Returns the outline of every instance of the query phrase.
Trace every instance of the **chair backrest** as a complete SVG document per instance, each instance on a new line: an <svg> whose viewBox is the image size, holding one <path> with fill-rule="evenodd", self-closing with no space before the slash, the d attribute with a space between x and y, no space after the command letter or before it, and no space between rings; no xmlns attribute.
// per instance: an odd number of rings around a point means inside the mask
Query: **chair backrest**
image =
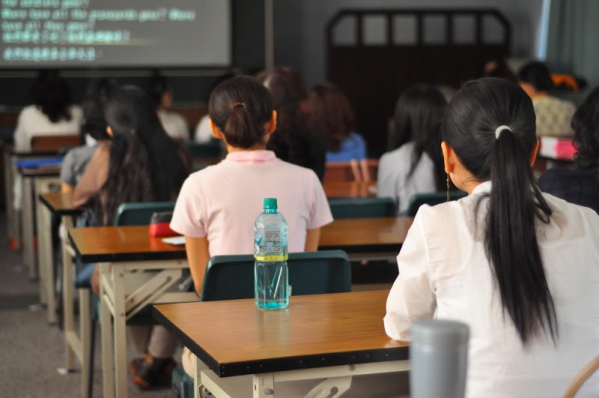
<svg viewBox="0 0 599 398"><path fill-rule="evenodd" d="M219 158L223 157L223 148L219 141L206 143L199 143L191 141L187 141L183 143L189 152L190 156L194 159Z"/></svg>
<svg viewBox="0 0 599 398"><path fill-rule="evenodd" d="M324 182L331 182L362 181L362 178L358 162L356 160L352 160L348 162L330 162L326 163L325 172L323 179Z"/></svg>
<svg viewBox="0 0 599 398"><path fill-rule="evenodd" d="M53 135L33 136L31 139L31 148L35 150L52 150L59 151L63 147L73 147L81 145L81 136L78 134L72 135Z"/></svg>
<svg viewBox="0 0 599 398"><path fill-rule="evenodd" d="M329 202L330 208L334 219L376 218L391 217L395 217L397 212L395 203L392 198L381 198L374 197L370 198L358 198L336 199L330 199Z"/></svg>
<svg viewBox="0 0 599 398"><path fill-rule="evenodd" d="M411 197L406 212L406 216L414 217L417 213L418 209L421 205L426 204L433 206L447 201L447 192L436 192L434 193L415 194ZM450 199L451 201L460 199L468 195L462 191L450 191Z"/></svg>
<svg viewBox="0 0 599 398"><path fill-rule="evenodd" d="M577 375L568 388L568 389L562 398L573 398L581 387L586 381L589 378L599 369L599 357L597 357L592 361Z"/></svg>
<svg viewBox="0 0 599 398"><path fill-rule="evenodd" d="M289 277L289 282L292 287L292 295L300 295L351 292L351 268L346 252L339 250L331 251L324 251L300 253L290 253L288 261ZM226 300L250 298L254 298L254 256L250 255L231 255L213 256L209 261L205 273L201 298L202 301Z"/></svg>
<svg viewBox="0 0 599 398"><path fill-rule="evenodd" d="M140 203L124 203L119 206L115 220L115 226L121 226L149 225L153 213L158 212L172 212L175 206L175 202L144 202Z"/></svg>

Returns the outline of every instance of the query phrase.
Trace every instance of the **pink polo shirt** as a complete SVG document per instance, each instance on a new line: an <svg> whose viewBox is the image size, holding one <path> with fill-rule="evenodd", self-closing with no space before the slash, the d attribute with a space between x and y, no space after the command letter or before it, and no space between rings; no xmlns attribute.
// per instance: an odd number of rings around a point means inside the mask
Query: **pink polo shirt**
<svg viewBox="0 0 599 398"><path fill-rule="evenodd" d="M216 165L208 167L189 176L183 185L176 204L171 224L173 230L186 236L195 237L208 237L210 255L241 254L253 254L253 231L255 219L263 210L263 199L269 197L278 199L278 211L283 214L288 224L289 252L303 252L305 246L306 230L322 227L333 220L323 188L315 173L311 170L282 161L275 156L274 152L265 150L235 152L228 155L225 160Z"/></svg>

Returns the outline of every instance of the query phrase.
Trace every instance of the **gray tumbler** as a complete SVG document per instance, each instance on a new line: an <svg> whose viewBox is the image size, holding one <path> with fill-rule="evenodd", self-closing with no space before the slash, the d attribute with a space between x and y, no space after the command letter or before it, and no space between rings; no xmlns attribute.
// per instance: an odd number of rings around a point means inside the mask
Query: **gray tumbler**
<svg viewBox="0 0 599 398"><path fill-rule="evenodd" d="M424 319L413 322L410 329L410 389L412 398L463 398L465 394L469 329L467 325L460 322L444 320Z"/></svg>

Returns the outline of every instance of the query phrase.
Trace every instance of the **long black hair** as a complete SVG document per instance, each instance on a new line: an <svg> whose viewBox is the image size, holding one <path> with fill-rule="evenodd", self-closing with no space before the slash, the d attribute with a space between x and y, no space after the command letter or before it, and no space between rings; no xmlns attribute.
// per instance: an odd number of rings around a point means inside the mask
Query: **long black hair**
<svg viewBox="0 0 599 398"><path fill-rule="evenodd" d="M134 202L167 201L175 199L184 181L189 174L191 164L184 150L166 133L159 120L152 101L144 91L134 86L125 86L116 92L105 108L105 118L113 133L110 151L110 159L107 179L99 194L105 201L104 206L95 209L98 220L105 220L107 226L113 224L118 207L123 203Z"/></svg>
<svg viewBox="0 0 599 398"><path fill-rule="evenodd" d="M527 83L533 86L536 91L548 91L554 88L554 85L549 68L542 62L535 61L526 64L518 71L518 80L521 82Z"/></svg>
<svg viewBox="0 0 599 398"><path fill-rule="evenodd" d="M88 134L93 138L97 140L107 140L110 138L107 133L107 125L104 113L104 108L118 87L115 80L103 78L92 80L86 90L82 103L83 118L82 131L83 134Z"/></svg>
<svg viewBox="0 0 599 398"><path fill-rule="evenodd" d="M422 84L415 84L404 90L397 101L394 116L394 128L389 136L388 145L388 150L393 150L410 141L414 141L414 150L412 154L411 165L408 176L411 177L424 152L430 157L434 165L434 174L436 190L441 191L445 186L445 176L442 153L440 148L441 140L441 121L447 107L447 103L441 92L435 87Z"/></svg>
<svg viewBox="0 0 599 398"><path fill-rule="evenodd" d="M491 180L492 185L490 194L479 199L478 206L488 197L488 211L484 241L487 256L491 264L503 307L513 322L521 340L525 346L542 328L556 343L558 332L554 302L548 287L535 228L536 221L548 223L552 212L535 183L529 162L537 141L534 109L530 98L517 84L498 78L483 78L465 84L451 100L442 125L442 138L453 150L464 166L480 182ZM496 139L496 128L506 126L500 133Z"/></svg>
<svg viewBox="0 0 599 398"><path fill-rule="evenodd" d="M54 70L45 70L40 72L37 79L34 87L32 91L32 98L33 102L48 118L53 123L57 123L63 120L70 121L72 116L70 111L71 101L71 92L66 80L59 75L58 71Z"/></svg>
<svg viewBox="0 0 599 398"><path fill-rule="evenodd" d="M584 102L574 114L571 121L571 125L574 132L573 142L578 151L574 158L578 169L590 169L599 166L599 88L595 88L587 97Z"/></svg>
<svg viewBox="0 0 599 398"><path fill-rule="evenodd" d="M247 149L257 144L264 143L264 137L266 133L265 124L271 120L273 109L273 100L268 90L255 79L247 76L238 76L220 83L212 92L209 101L209 115L214 124L219 128L224 135L227 143L233 147Z"/></svg>

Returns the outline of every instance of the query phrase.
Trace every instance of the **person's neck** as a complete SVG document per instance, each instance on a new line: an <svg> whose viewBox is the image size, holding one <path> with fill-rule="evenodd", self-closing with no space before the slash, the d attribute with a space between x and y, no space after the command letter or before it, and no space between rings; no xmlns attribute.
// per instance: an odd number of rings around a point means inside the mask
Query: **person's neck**
<svg viewBox="0 0 599 398"><path fill-rule="evenodd" d="M226 144L227 153L231 153L243 151L249 151L266 150L266 144L256 144L249 148L244 148L234 147L228 144Z"/></svg>

